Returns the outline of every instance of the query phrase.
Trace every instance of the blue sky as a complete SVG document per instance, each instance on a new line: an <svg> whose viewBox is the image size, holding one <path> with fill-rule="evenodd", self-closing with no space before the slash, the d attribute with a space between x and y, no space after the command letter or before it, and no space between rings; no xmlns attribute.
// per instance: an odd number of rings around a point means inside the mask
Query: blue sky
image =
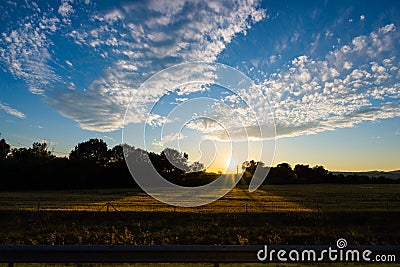
<svg viewBox="0 0 400 267"><path fill-rule="evenodd" d="M263 125L273 116L276 129L276 148L274 161L268 156L259 159L274 165L281 162L314 164L321 164L331 170L389 170L400 169L400 71L399 66L400 44L400 3L395 1L167 1L61 1L3 1L0 5L0 91L0 135L14 146L29 145L38 140L49 141L57 155L67 154L77 143L95 137L104 139L110 147L121 143L125 112L131 99L142 83L159 71L180 63L199 61L225 64L243 72L256 84L246 92L254 95L256 90L264 95L270 112L265 112L265 102L255 100L248 104L257 111L256 117ZM236 101L232 93L217 86L191 88L187 87L174 90L160 99L149 92L136 104L156 105L148 138L147 150L157 151L176 143L194 159L201 159L212 170L224 169L229 163L229 147L217 123L231 121L226 129L235 140L234 123L236 115L221 108L222 103L242 112L252 144L244 155L231 160L236 163L257 156L259 144L264 144L270 156L271 143L251 135L252 117L245 111L246 103ZM160 131L178 120L168 120L171 111L176 110L174 116L183 118L186 114L200 114L200 105L209 105L208 116L194 119L183 127L180 136L168 132L160 139ZM142 129L148 115L131 112L126 122L131 135L128 139L132 145L141 147ZM201 98L213 100L207 104L189 100ZM212 158L203 151L215 151Z"/></svg>

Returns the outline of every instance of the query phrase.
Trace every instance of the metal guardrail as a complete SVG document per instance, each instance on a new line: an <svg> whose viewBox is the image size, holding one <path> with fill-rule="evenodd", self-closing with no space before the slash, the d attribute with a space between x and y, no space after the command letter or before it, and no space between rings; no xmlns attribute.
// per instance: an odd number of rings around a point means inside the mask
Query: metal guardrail
<svg viewBox="0 0 400 267"><path fill-rule="evenodd" d="M245 262L259 262L256 255L258 250L263 246L239 246L231 245L227 246L219 245L165 245L143 246L129 246L77 245L58 245L54 246L42 245L4 245L0 247L0 262L7 263L89 263L185 263L189 262L208 263L223 263L234 262L238 263Z"/></svg>
<svg viewBox="0 0 400 267"><path fill-rule="evenodd" d="M258 251L266 248L261 245L163 245L141 246L118 245L114 246L92 245L0 245L0 263L9 263L9 267L16 263L212 263L217 266L221 263L261 263L257 256ZM349 246L348 249L370 250L377 254L378 253L386 254L391 253L396 255L396 262L400 257L400 245L393 246ZM295 249L300 251L312 249L317 252L327 249L329 245L268 245L268 249L276 252L282 249L287 251Z"/></svg>

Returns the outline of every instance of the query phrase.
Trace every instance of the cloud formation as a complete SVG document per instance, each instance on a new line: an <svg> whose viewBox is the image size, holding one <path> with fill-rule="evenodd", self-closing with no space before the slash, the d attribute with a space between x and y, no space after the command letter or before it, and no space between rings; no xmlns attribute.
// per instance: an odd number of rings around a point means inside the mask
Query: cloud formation
<svg viewBox="0 0 400 267"><path fill-rule="evenodd" d="M305 55L295 58L287 68L279 72L268 75L262 84L262 89L267 97L275 113L278 136L294 136L320 132L345 127L351 127L363 121L369 121L400 116L400 80L399 60L396 54L399 46L399 33L394 24L388 24L367 35L354 37L350 44L344 45L328 53L324 60L315 60Z"/></svg>
<svg viewBox="0 0 400 267"><path fill-rule="evenodd" d="M47 95L46 101L63 115L76 121L84 129L102 131L111 131L121 128L124 111L132 93L147 78L157 71L177 63L189 61L215 61L219 55L238 33L244 34L252 25L265 17L265 10L261 9L256 1L239 2L227 1L154 1L126 3L113 9L95 9L91 3L85 2L92 8L86 8L73 1L63 0L57 8L50 10L33 2L24 4L21 8L29 15L22 17L3 34L1 40L0 59L12 75L27 82L32 93ZM73 45L87 49L103 58L105 67L103 73L92 81L83 94L81 90L72 91L67 89L75 89L76 82L70 82L63 72L64 67L75 68L70 59L62 60L67 64L62 66L53 49L57 44L58 35L68 43L72 41ZM77 22L78 18L84 21Z"/></svg>
<svg viewBox="0 0 400 267"><path fill-rule="evenodd" d="M44 96L45 101L64 116L77 122L82 129L105 132L121 129L126 107L139 86L153 74L178 63L194 61L216 62L225 50L239 35L243 37L258 23L265 23L267 16L259 1L152 1L127 3L111 8L85 1L85 4L67 0L63 0L53 7L33 2L20 5L23 15L12 9L3 9L5 16L16 16L15 22L6 26L0 37L0 60L4 69L16 78L25 80L30 91ZM269 102L277 128L277 135L281 137L316 133L337 128L350 127L362 122L400 116L399 109L400 90L399 85L400 74L398 53L400 44L398 25L389 23L373 30L369 34L354 36L347 44L339 40L337 45L318 58L314 57L317 48L334 34L329 30L313 34L310 54L296 55L279 68L260 78L259 84L243 93L243 100L238 100L232 95L220 96L221 104L211 106L206 117L211 119L188 125L211 138L222 140L226 137L215 122L228 124L240 139L244 133L257 140L261 132L253 126L257 124L270 127L271 121L269 109L255 97L252 90L261 90ZM141 94L140 99L133 99L134 111L128 116L133 124L148 120L142 106L156 102L164 91L155 91L150 94ZM88 60L100 70L93 74L78 62L61 54L57 49L83 51ZM275 64L282 61L281 53L288 44L277 39L276 55L252 59L255 65L262 65L263 61ZM200 89L190 84L180 88L176 93L188 99L190 94ZM169 121L165 116L154 114L150 119L150 125L158 126ZM17 117L26 116L1 102L0 108ZM299 43L302 37L300 32L296 32L286 42ZM256 121L253 113L247 111L242 102L251 107L258 116ZM366 24L370 16L359 15L359 21ZM244 125L247 131L235 131ZM10 1L9 6L17 6ZM245 41L251 43L251 39Z"/></svg>
<svg viewBox="0 0 400 267"><path fill-rule="evenodd" d="M265 76L263 80L252 90L242 92L246 105L257 112L247 114L235 103L231 103L232 96L227 96L222 99L222 103L229 105L233 111L216 106L208 113L213 120L206 119L192 127L205 133L208 138L220 140L237 139L260 139L260 129L271 128L271 116L264 104L259 98L252 98L246 94L252 94L258 90L262 90L270 105L276 127L276 137L290 137L321 132L341 128L352 127L362 122L398 117L400 116L400 77L399 60L397 53L399 45L400 35L394 24L387 24L372 32L368 35L356 36L349 43L328 52L323 60L315 60L306 55L296 57L284 68L274 73ZM216 122L225 123L233 128L229 130L230 136L221 131L213 130L213 126L217 127ZM244 121L245 131L237 131L240 127L231 122L238 121ZM261 127L255 127L256 118ZM274 137L268 134L261 138Z"/></svg>
<svg viewBox="0 0 400 267"><path fill-rule="evenodd" d="M26 115L22 112L14 108L13 108L6 104L0 102L0 109L4 111L10 115L14 116L21 119L25 119L26 117Z"/></svg>
<svg viewBox="0 0 400 267"><path fill-rule="evenodd" d="M21 8L26 11L29 15L19 20L16 24L9 27L8 31L2 33L0 41L0 59L6 67L9 72L17 78L25 80L27 83L31 92L35 94L43 94L46 90L50 89L52 84L62 81L60 76L56 74L50 49L53 43L49 37L53 35L57 30L60 23L60 19L49 15L46 11L42 11L35 2L24 4ZM7 14L12 17L15 14ZM10 5L13 3L6 3Z"/></svg>

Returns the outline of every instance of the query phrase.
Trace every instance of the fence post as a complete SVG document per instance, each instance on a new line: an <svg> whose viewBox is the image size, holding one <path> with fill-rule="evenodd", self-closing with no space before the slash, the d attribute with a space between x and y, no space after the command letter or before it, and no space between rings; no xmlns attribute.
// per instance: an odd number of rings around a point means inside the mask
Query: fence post
<svg viewBox="0 0 400 267"><path fill-rule="evenodd" d="M104 207L106 208L106 212L109 212L110 211L110 207L114 209L114 211L118 211L118 209L111 203L113 202L108 201L107 203L102 206L99 210L100 212Z"/></svg>

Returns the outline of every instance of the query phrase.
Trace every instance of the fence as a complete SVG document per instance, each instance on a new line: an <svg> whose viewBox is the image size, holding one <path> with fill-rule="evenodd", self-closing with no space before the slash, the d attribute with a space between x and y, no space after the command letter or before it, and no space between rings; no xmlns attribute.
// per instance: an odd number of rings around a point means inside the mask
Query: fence
<svg viewBox="0 0 400 267"><path fill-rule="evenodd" d="M215 213L225 212L230 213L244 213L287 212L330 212L355 211L400 212L400 202L399 185L352 185L316 184L318 185L300 185L266 186L250 195L246 188L235 188L223 198L211 204L193 208L176 208L160 202L149 196L138 189L103 189L95 190L57 191L57 195L50 191L14 192L0 192L0 210L72 211L114 211L151 212L155 211L162 212L169 212L173 211L180 212Z"/></svg>

